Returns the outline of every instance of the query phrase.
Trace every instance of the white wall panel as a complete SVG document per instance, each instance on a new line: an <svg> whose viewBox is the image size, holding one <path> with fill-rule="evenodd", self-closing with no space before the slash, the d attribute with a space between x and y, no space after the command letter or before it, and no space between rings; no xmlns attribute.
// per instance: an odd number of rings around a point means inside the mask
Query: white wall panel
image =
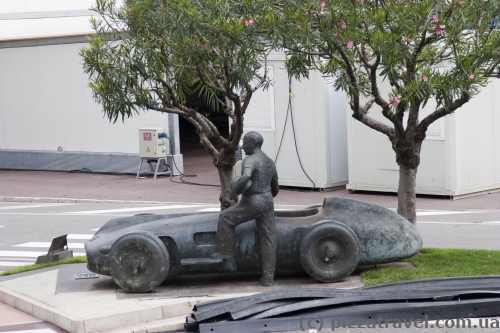
<svg viewBox="0 0 500 333"><path fill-rule="evenodd" d="M495 173L495 119L494 113L500 111L500 105L494 105L494 95L499 93L493 89L495 85L491 84L481 90L483 91L456 112L460 112L461 123L460 134L462 140L459 149L461 149L461 158L460 162L462 166L461 184L464 189L471 188L483 185L494 184L496 181ZM496 128L499 132L500 128Z"/></svg>
<svg viewBox="0 0 500 333"><path fill-rule="evenodd" d="M399 167L396 162L396 156L386 135L369 128L352 117L352 112L348 106L346 110L347 115L349 148L349 189L397 192L399 177ZM426 139L423 143L421 154L421 162L417 174L417 193L427 193L446 194L446 180L448 173L446 166L446 159L445 140L430 140ZM369 112L370 116L392 127L393 126L381 113L380 108L374 105Z"/></svg>
<svg viewBox="0 0 500 333"><path fill-rule="evenodd" d="M347 150L347 131L346 120L347 114L346 110L347 104L347 96L345 92L341 91L336 92L332 86L333 82L329 81L328 84L327 92L329 99L329 121L330 159L330 163L331 167L330 172L332 181L346 180L348 177Z"/></svg>
<svg viewBox="0 0 500 333"><path fill-rule="evenodd" d="M131 153L138 153L137 130L141 127L168 127L167 115L150 111L128 119L123 124L120 119L116 124L110 124L101 111L101 106L94 101L88 83L88 77L83 73L82 60L78 51L87 44L66 44L35 47L0 49L0 111L3 116L2 130L5 136L4 144L0 140L0 148L7 149L56 151L59 146L68 151Z"/></svg>

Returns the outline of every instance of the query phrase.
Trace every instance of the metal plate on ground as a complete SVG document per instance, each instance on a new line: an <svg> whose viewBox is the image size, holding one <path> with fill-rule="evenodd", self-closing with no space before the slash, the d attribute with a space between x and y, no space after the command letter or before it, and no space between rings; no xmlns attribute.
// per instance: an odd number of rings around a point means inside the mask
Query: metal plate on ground
<svg viewBox="0 0 500 333"><path fill-rule="evenodd" d="M99 275L94 273L75 273L75 280L82 279L92 279L99 278Z"/></svg>

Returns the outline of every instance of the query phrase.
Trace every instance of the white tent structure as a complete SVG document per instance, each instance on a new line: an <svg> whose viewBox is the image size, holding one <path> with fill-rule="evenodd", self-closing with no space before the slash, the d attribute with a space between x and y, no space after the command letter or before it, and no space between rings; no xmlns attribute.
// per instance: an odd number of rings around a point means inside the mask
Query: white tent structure
<svg viewBox="0 0 500 333"><path fill-rule="evenodd" d="M93 2L88 0L71 1L57 0L2 0L0 8L0 168L46 170L75 170L86 169L98 172L137 172L139 157L138 129L142 127L164 127L170 135L177 166L182 172L182 156L179 151L177 116L154 112L146 112L137 117L126 119L123 124L120 119L114 124L103 118L102 107L94 101L91 90L88 86L88 76L83 71L80 50L88 45L85 36L92 33L89 20L94 12L89 10Z"/></svg>

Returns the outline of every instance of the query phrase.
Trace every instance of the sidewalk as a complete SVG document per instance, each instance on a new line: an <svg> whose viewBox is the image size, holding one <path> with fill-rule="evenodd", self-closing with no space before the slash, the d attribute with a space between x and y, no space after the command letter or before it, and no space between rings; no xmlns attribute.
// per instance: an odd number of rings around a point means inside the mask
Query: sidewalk
<svg viewBox="0 0 500 333"><path fill-rule="evenodd" d="M183 183L179 176L175 177L171 180L166 175L155 180L150 176L144 179L136 179L134 175L111 175L59 172L30 171L0 170L0 201L15 201L17 197L28 198L57 199L66 200L75 199L104 200L164 202L203 203L219 204L219 187L205 186ZM357 192L350 194L346 189L334 191L322 192L316 190L311 192L306 189L298 189L282 188L275 200L275 204L288 205L306 205L322 202L325 196L346 197L376 204L389 208L397 208L397 195L393 193L373 192ZM496 192L457 200L450 200L446 198L437 196L417 196L417 209L438 210L500 209L500 192ZM183 181L207 185L218 185L219 181L217 171L208 155L202 152L198 152L184 157L184 171L186 175L196 175L196 177L184 177Z"/></svg>

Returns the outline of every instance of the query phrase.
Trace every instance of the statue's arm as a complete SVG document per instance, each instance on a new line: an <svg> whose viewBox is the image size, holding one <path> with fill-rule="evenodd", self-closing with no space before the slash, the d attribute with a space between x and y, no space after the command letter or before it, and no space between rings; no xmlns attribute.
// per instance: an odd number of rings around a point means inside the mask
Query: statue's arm
<svg viewBox="0 0 500 333"><path fill-rule="evenodd" d="M274 198L278 193L279 191L279 187L278 178L277 172L275 172L271 181L271 191Z"/></svg>
<svg viewBox="0 0 500 333"><path fill-rule="evenodd" d="M242 170L242 174L241 176L236 183L229 193L229 196L231 200L237 201L238 195L239 190L243 188L251 178L252 172L253 174L253 169L249 167L244 167Z"/></svg>

